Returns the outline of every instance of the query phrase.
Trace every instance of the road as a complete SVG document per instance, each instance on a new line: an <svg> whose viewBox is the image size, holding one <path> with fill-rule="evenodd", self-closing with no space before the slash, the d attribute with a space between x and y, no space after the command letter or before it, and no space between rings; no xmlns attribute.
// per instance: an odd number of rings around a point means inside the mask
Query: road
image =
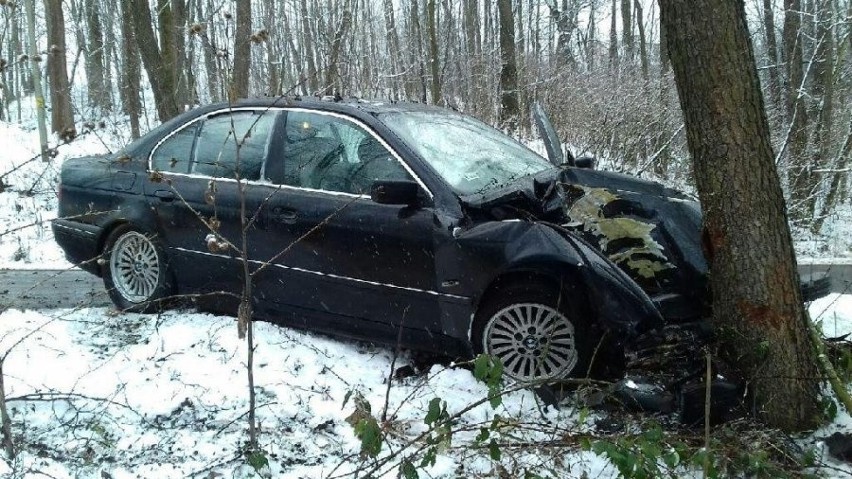
<svg viewBox="0 0 852 479"><path fill-rule="evenodd" d="M70 270L0 270L0 310L11 307L19 309L44 309L86 306L96 307L110 304L101 279L77 269ZM824 264L812 263L799 266L801 274L828 272L831 277L831 291L852 294L852 261L840 264Z"/></svg>

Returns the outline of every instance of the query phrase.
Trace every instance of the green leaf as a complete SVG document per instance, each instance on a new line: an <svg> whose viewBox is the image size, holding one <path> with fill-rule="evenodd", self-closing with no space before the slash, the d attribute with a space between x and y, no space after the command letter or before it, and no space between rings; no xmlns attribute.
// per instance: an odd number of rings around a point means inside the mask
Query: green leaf
<svg viewBox="0 0 852 479"><path fill-rule="evenodd" d="M491 358L487 355L481 354L476 357L474 364L474 376L477 380L485 382L487 381L489 371L491 368Z"/></svg>
<svg viewBox="0 0 852 479"><path fill-rule="evenodd" d="M352 396L353 392L353 390L348 390L350 391L347 391L344 397L343 403L341 409L345 409L346 405Z"/></svg>
<svg viewBox="0 0 852 479"><path fill-rule="evenodd" d="M268 460L263 451L253 451L247 455L247 462L256 472L260 473L260 470L267 466L268 466Z"/></svg>
<svg viewBox="0 0 852 479"><path fill-rule="evenodd" d="M371 457L376 457L381 450L382 444L382 433L375 418L371 416L362 419L355 425L354 430L355 436L361 440L361 453Z"/></svg>
<svg viewBox="0 0 852 479"><path fill-rule="evenodd" d="M437 421L441 415L442 409L442 403L441 399L436 397L430 401L427 414L424 420L426 424L430 425Z"/></svg>
<svg viewBox="0 0 852 479"><path fill-rule="evenodd" d="M501 451L496 441L492 439L489 444L489 454L492 460L497 461L501 460Z"/></svg>
<svg viewBox="0 0 852 479"><path fill-rule="evenodd" d="M408 459L404 459L400 467L400 472L402 476L406 479L419 479L419 475L415 467Z"/></svg>
<svg viewBox="0 0 852 479"><path fill-rule="evenodd" d="M502 402L502 395L499 387L493 386L489 386L489 402L492 408L497 408Z"/></svg>
<svg viewBox="0 0 852 479"><path fill-rule="evenodd" d="M489 429L485 428L481 428L479 434L476 436L475 441L480 442L482 442L486 440L490 437L490 433Z"/></svg>
<svg viewBox="0 0 852 479"><path fill-rule="evenodd" d="M436 462L436 457L437 453L435 447L429 447L426 451L420 463L420 467L434 466Z"/></svg>
<svg viewBox="0 0 852 479"><path fill-rule="evenodd" d="M671 450L671 451L663 455L662 458L665 465L670 469L676 467L680 462L680 456L676 450Z"/></svg>

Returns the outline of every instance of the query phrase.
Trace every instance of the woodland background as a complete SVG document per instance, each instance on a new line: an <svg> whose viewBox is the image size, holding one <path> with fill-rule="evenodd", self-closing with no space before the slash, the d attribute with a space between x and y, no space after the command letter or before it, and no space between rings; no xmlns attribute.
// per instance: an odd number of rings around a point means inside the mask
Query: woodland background
<svg viewBox="0 0 852 479"><path fill-rule="evenodd" d="M243 0L42 0L0 0L0 119L23 123L30 109L24 99L34 94L33 62L44 74L52 131L66 140L106 119L129 125L133 138L151 128L155 115L161 122L194 105L248 96L295 94L408 100L450 106L522 136L531 136L528 112L532 101L543 102L564 140L577 153L593 153L610 168L689 187L691 173L683 126L656 3L640 0L274 0L266 2ZM778 164L794 228L816 232L849 196L850 158L852 151L852 2L846 0L749 0L746 4ZM29 33L26 10L34 6L33 35Z"/></svg>

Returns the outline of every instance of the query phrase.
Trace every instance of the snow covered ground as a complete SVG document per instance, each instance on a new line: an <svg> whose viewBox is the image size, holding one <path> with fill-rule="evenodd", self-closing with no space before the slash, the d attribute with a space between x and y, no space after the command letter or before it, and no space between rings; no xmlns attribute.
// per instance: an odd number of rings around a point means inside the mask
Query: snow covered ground
<svg viewBox="0 0 852 479"><path fill-rule="evenodd" d="M46 311L6 311L0 315L0 355L6 355L3 372L15 437L21 452L13 463L0 458L0 477L110 477L114 478L257 477L240 452L246 438L247 387L245 342L238 339L234 318L176 310L159 315L118 314L102 308ZM495 419L514 426L511 437L496 435L499 440L523 441L572 440L594 430L598 413L567 407L556 409L544 406L530 391L511 392L496 409L487 403L488 388L464 368L433 366L426 374L388 381L394 369L411 362L404 354L393 363L393 349L300 332L261 322L256 324L256 374L260 442L269 462L262 475L291 478L354 477L346 474L376 467L376 462L359 456L360 444L347 420L356 409L356 395L364 398L376 418L387 410L387 439L380 456L409 457L418 464L425 442L411 441L428 429L424 421L432 398L442 399L450 416L481 402L458 416L451 444L440 448L434 465L426 468L422 477L496 477L502 467L510 477L522 477L526 471L547 475L549 466L559 472L549 477L617 477L617 470L605 459L575 447L516 450L493 461L474 438ZM814 303L810 308L828 336L852 332L852 295L832 295ZM808 446L835 431L852 431L852 416L842 411L834 422L802 442ZM398 477L398 459L376 469L376 477ZM852 474L852 469L826 458L827 463Z"/></svg>

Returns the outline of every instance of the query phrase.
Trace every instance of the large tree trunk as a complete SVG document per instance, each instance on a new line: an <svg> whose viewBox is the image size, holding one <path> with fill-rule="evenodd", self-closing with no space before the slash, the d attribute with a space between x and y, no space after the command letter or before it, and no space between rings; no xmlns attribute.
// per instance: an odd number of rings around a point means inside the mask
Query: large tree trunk
<svg viewBox="0 0 852 479"><path fill-rule="evenodd" d="M666 24L670 54L685 121L688 143L694 159L695 178L704 214L704 235L713 299L713 320L720 333L723 350L741 370L749 384L756 415L771 425L789 431L813 428L818 420L818 373L807 330L808 319L801 300L793 250L780 182L775 167L766 116L749 35L743 3L724 0L660 0L662 21Z"/></svg>
<svg viewBox="0 0 852 479"><path fill-rule="evenodd" d="M511 0L497 0L498 12L500 27L501 70L500 77L501 98L500 121L501 125L513 131L517 128L518 120L520 113L515 45L515 34L514 21Z"/></svg>
<svg viewBox="0 0 852 479"><path fill-rule="evenodd" d="M66 58L65 25L61 0L45 0L45 11L47 20L49 53L47 67L48 71L51 112L51 130L65 140L73 138L76 134L73 112L70 95L70 87L67 73Z"/></svg>

